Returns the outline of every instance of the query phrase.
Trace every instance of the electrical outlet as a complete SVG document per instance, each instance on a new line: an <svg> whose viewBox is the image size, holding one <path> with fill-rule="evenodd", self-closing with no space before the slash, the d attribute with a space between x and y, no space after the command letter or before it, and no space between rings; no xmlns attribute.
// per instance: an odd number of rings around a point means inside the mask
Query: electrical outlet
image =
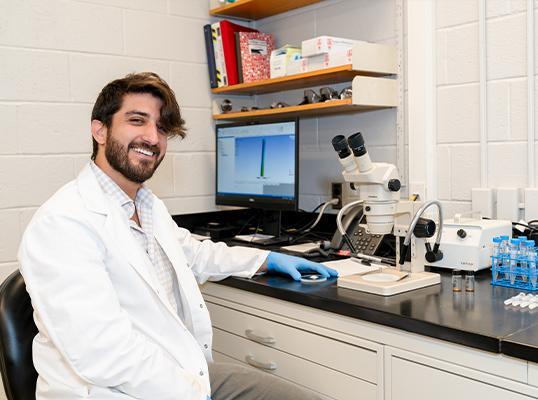
<svg viewBox="0 0 538 400"><path fill-rule="evenodd" d="M335 199L334 198L338 199L338 203L337 204L333 204L332 207L334 209L341 209L342 207L342 183L340 182L332 182L331 185L331 199Z"/></svg>

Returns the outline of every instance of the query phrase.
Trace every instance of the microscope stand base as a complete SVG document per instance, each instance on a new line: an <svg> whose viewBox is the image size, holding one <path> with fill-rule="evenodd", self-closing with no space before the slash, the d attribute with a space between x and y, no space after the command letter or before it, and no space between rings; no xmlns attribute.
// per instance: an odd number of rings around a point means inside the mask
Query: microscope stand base
<svg viewBox="0 0 538 400"><path fill-rule="evenodd" d="M364 279L366 275L349 275L338 278L337 282L337 286L384 296L389 296L429 286L441 283L440 282L440 275L436 273L426 272L414 272L416 273L411 273L404 278L394 282L373 282Z"/></svg>

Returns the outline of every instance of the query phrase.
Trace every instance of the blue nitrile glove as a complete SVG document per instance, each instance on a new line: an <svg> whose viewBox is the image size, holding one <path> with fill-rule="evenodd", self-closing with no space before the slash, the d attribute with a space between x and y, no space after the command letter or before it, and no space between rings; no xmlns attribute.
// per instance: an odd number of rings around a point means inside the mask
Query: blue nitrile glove
<svg viewBox="0 0 538 400"><path fill-rule="evenodd" d="M299 281L301 278L301 272L310 272L318 273L327 278L338 276L338 272L335 270L318 263L306 260L302 258L287 255L275 252L270 252L267 257L266 261L267 271L270 272L277 272L291 276L294 280Z"/></svg>

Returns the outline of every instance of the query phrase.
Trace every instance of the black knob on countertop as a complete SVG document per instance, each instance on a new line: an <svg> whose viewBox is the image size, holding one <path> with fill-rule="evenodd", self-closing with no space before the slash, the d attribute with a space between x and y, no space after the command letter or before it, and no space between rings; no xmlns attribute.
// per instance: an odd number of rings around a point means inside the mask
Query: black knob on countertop
<svg viewBox="0 0 538 400"><path fill-rule="evenodd" d="M401 187L401 183L399 179L390 179L388 183L388 189L391 191L395 192L399 191Z"/></svg>
<svg viewBox="0 0 538 400"><path fill-rule="evenodd" d="M459 229L457 232L458 237L461 237L459 238L464 239L467 235L466 231L463 229Z"/></svg>

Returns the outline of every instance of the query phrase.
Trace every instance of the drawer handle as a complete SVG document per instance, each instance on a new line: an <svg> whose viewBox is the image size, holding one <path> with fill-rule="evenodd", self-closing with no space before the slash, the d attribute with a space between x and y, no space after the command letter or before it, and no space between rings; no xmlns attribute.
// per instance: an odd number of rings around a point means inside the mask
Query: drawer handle
<svg viewBox="0 0 538 400"><path fill-rule="evenodd" d="M273 345L276 343L276 339L272 337L269 336L265 337L255 334L253 330L249 329L248 328L245 332L246 337L251 340L261 344L269 345Z"/></svg>
<svg viewBox="0 0 538 400"><path fill-rule="evenodd" d="M268 371L273 371L277 369L277 364L274 362L269 362L265 363L257 361L253 356L247 354L246 358L246 362L250 365L256 368Z"/></svg>

